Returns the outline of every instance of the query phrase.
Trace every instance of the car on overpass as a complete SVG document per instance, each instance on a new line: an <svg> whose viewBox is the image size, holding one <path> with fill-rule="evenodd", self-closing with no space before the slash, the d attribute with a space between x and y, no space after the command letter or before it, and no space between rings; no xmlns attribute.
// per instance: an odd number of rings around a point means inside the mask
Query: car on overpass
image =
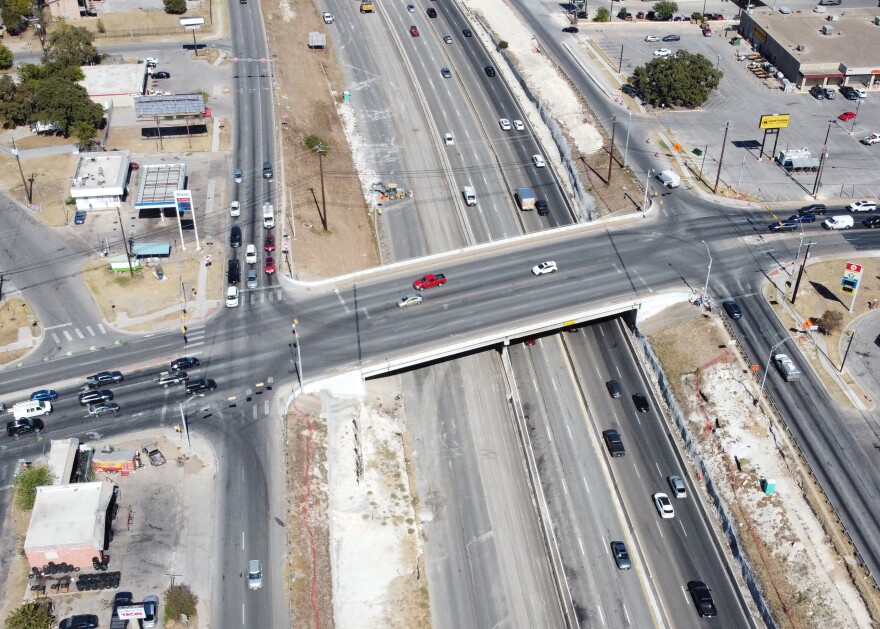
<svg viewBox="0 0 880 629"><path fill-rule="evenodd" d="M552 261L548 261L542 262L532 268L533 275L538 276L553 273L557 271L558 269L556 262L551 260Z"/></svg>
<svg viewBox="0 0 880 629"><path fill-rule="evenodd" d="M611 546L612 554L615 560L617 567L622 570L627 570L632 568L632 563L627 549L623 541L612 541Z"/></svg>
<svg viewBox="0 0 880 629"><path fill-rule="evenodd" d="M603 432L603 438L610 455L613 457L621 457L625 456L625 448L620 435L618 431L613 429L608 429Z"/></svg>

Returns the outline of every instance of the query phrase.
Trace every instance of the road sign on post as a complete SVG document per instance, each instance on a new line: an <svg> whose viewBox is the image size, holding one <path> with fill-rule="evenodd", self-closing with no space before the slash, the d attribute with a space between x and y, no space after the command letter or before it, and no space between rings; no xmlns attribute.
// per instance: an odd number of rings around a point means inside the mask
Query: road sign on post
<svg viewBox="0 0 880 629"><path fill-rule="evenodd" d="M853 297L849 310L850 314L853 312L858 290L858 288L862 273L862 265L854 263L846 263L843 275L841 290L844 292L851 293Z"/></svg>

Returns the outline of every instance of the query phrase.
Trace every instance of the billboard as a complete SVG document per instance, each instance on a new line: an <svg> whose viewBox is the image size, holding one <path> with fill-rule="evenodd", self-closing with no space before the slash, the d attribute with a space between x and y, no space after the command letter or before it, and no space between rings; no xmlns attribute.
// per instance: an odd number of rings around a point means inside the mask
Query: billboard
<svg viewBox="0 0 880 629"><path fill-rule="evenodd" d="M186 212L192 211L192 198L191 191L187 190L179 190L174 192L175 199L175 203L178 213L182 214Z"/></svg>
<svg viewBox="0 0 880 629"><path fill-rule="evenodd" d="M759 129L783 129L788 127L790 119L790 114L779 114L775 115L762 115L760 119Z"/></svg>

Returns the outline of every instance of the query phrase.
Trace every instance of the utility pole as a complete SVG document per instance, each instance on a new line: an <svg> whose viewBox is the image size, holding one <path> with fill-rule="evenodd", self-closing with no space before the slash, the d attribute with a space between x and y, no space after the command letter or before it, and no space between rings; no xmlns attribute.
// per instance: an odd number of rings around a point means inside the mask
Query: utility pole
<svg viewBox="0 0 880 629"><path fill-rule="evenodd" d="M614 142L616 127L616 114L613 119L611 140L609 150L609 164L608 169L607 182L610 183L611 177L612 166L613 158Z"/></svg>
<svg viewBox="0 0 880 629"><path fill-rule="evenodd" d="M303 381L302 366L300 344L297 329L298 320L294 318L292 325L292 332L294 336L294 340L297 356L297 371L300 387L300 393L303 389Z"/></svg>
<svg viewBox="0 0 880 629"><path fill-rule="evenodd" d="M724 154L726 146L726 140L728 133L730 124L728 120L725 127L725 130L719 162L718 170L716 178L715 185L713 190L713 194L717 194L718 184L719 186L721 172L723 161Z"/></svg>
<svg viewBox="0 0 880 629"><path fill-rule="evenodd" d="M619 74L622 70L622 63L623 57L624 47L622 44L620 54L618 70Z"/></svg>
<svg viewBox="0 0 880 629"><path fill-rule="evenodd" d="M791 302L793 306L794 305L801 280L809 254L810 247L814 243L808 241L804 259L799 270L798 276L796 280L793 294Z"/></svg>
<svg viewBox="0 0 880 629"><path fill-rule="evenodd" d="M23 171L20 159L20 153L16 146L14 138L12 139L13 153L16 159L21 177L24 190L29 204L33 203L32 202L32 196Z"/></svg>
<svg viewBox="0 0 880 629"><path fill-rule="evenodd" d="M2 291L4 279L4 275L0 275L0 300L2 300L2 295L3 295Z"/></svg>
<svg viewBox="0 0 880 629"><path fill-rule="evenodd" d="M125 236L123 222L121 218L121 213L119 208L117 206L117 213L119 221L124 249L126 254L129 269L131 277L133 278L133 268L131 262L131 256L130 251L128 247L128 242Z"/></svg>
<svg viewBox="0 0 880 629"><path fill-rule="evenodd" d="M627 167L627 160L628 148L632 115L631 109L628 113L629 115L629 120L627 128L627 133L625 146L625 150L623 158L623 168L626 169Z"/></svg>
<svg viewBox="0 0 880 629"><path fill-rule="evenodd" d="M841 365L839 369L839 373L842 373L846 361L848 356L849 351L854 339L855 333L853 330L850 334L849 342L842 361Z"/></svg>
<svg viewBox="0 0 880 629"><path fill-rule="evenodd" d="M322 149L318 154L319 158L319 167L321 183L322 201L322 222L324 230L327 231L328 227L328 223L326 207L325 189L325 185L323 169L323 146Z"/></svg>
<svg viewBox="0 0 880 629"><path fill-rule="evenodd" d="M811 197L815 199L817 196L820 184L822 172L823 173L825 161L827 157L827 147L828 139L830 135L830 131L834 122L833 120L829 122L825 139L820 157L820 161Z"/></svg>

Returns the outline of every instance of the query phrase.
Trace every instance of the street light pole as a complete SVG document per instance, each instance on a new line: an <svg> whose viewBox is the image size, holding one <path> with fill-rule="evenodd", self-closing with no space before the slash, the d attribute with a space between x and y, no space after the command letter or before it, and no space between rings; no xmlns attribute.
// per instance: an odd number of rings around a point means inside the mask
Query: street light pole
<svg viewBox="0 0 880 629"><path fill-rule="evenodd" d="M854 131L854 126L855 128L858 113L862 99L858 99L857 102L856 113L855 111L856 116L852 119L852 124L850 132L850 135L852 135Z"/></svg>
<svg viewBox="0 0 880 629"><path fill-rule="evenodd" d="M708 266L706 282L703 289L702 301L703 305L709 302L708 297L708 289L711 270L712 262L713 260L707 243L703 239L702 243L706 246L707 254L709 258L709 262Z"/></svg>
<svg viewBox="0 0 880 629"><path fill-rule="evenodd" d="M627 165L627 157L629 140L631 123L632 116L632 112L630 109L629 114L629 121L627 127L627 132L625 146L625 150L623 160L623 168L626 169Z"/></svg>
<svg viewBox="0 0 880 629"><path fill-rule="evenodd" d="M835 121L831 119L828 126L825 139L820 157L820 161L813 190L811 196L815 199L817 196L826 159L827 159L827 146L831 128Z"/></svg>
<svg viewBox="0 0 880 629"><path fill-rule="evenodd" d="M762 380L761 387L758 398L762 397L769 368L769 363L772 358L773 352L776 348L780 346L785 342L791 340L792 337L787 337L776 344L772 346L765 366L765 372Z"/></svg>
<svg viewBox="0 0 880 629"><path fill-rule="evenodd" d="M642 212L646 211L647 202L649 185L650 179L653 169L649 168L647 174L644 198L642 208Z"/></svg>
<svg viewBox="0 0 880 629"><path fill-rule="evenodd" d="M185 412L185 408L189 403L193 401L198 397L203 397L203 394L196 394L190 398L179 404L179 408L181 416L182 428L186 445L186 454L191 454L191 444L188 429L187 421Z"/></svg>

